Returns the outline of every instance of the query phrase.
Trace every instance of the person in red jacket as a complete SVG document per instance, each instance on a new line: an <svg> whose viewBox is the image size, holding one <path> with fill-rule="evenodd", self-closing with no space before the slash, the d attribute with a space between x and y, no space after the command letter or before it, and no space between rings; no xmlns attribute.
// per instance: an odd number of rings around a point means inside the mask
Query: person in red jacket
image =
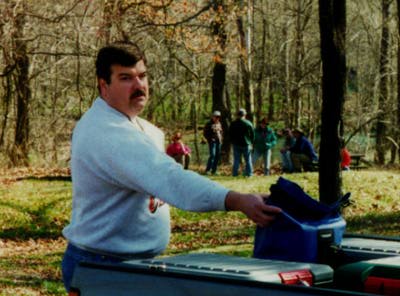
<svg viewBox="0 0 400 296"><path fill-rule="evenodd" d="M341 140L341 169L344 170L350 170L351 157L350 153L345 146L344 142L345 141Z"/></svg>
<svg viewBox="0 0 400 296"><path fill-rule="evenodd" d="M182 142L182 136L180 132L176 132L172 138L172 142L167 148L166 153L173 158L179 163L183 165L185 169L188 169L190 161L191 151L191 149L186 145Z"/></svg>

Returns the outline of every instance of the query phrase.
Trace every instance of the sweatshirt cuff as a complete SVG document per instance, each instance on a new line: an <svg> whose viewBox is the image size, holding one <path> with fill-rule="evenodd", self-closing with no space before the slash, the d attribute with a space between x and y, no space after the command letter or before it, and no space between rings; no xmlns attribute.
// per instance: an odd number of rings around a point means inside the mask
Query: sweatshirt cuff
<svg viewBox="0 0 400 296"><path fill-rule="evenodd" d="M225 202L227 195L228 194L230 190L224 187L221 187L216 189L217 191L215 195L216 197L211 200L210 203L212 203L214 208L218 209L216 210L227 211L226 207L225 206Z"/></svg>

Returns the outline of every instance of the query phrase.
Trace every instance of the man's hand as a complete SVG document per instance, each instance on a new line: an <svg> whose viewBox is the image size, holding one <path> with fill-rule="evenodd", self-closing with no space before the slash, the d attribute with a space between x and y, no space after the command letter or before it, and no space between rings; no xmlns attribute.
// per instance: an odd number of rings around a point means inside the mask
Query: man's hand
<svg viewBox="0 0 400 296"><path fill-rule="evenodd" d="M281 209L277 207L265 204L265 199L268 198L268 195L254 194L244 194L232 191L227 194L225 201L225 206L228 211L239 211L243 212L246 216L258 225L262 227L268 226L275 218L277 214L281 213Z"/></svg>

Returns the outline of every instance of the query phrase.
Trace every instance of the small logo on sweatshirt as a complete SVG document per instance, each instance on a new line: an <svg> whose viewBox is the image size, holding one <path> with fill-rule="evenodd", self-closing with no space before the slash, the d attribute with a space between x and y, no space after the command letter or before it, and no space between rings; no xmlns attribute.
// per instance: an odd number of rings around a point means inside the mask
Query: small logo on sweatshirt
<svg viewBox="0 0 400 296"><path fill-rule="evenodd" d="M149 210L151 213L155 213L157 211L158 207L161 207L164 203L164 202L157 198L153 196L150 196L149 201L149 207L148 205Z"/></svg>

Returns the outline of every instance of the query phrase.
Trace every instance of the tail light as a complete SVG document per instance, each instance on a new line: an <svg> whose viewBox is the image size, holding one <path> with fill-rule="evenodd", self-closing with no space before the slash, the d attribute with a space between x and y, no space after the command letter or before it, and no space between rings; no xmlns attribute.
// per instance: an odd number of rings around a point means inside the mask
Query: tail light
<svg viewBox="0 0 400 296"><path fill-rule="evenodd" d="M298 270L283 272L279 273L279 275L281 279L283 284L292 285L299 285L312 286L313 284L313 276L309 269L305 269L303 270Z"/></svg>

